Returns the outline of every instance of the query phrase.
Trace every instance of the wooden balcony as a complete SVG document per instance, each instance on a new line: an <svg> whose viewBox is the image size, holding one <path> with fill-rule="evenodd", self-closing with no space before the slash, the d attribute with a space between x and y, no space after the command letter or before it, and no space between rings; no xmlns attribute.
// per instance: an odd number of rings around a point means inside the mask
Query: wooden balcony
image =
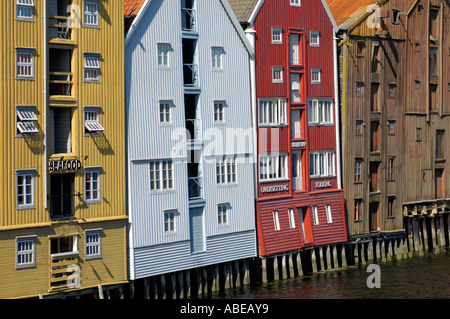
<svg viewBox="0 0 450 319"><path fill-rule="evenodd" d="M51 290L60 289L75 289L80 288L81 273L78 260L78 252L70 252L51 256L50 283Z"/></svg>

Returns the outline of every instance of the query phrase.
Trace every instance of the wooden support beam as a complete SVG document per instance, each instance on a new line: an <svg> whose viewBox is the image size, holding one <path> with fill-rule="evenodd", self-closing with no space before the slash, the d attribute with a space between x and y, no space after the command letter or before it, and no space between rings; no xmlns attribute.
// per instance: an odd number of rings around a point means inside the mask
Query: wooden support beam
<svg viewBox="0 0 450 319"><path fill-rule="evenodd" d="M334 269L336 269L340 268L338 258L337 249L337 245L333 245L332 248L333 261L334 265Z"/></svg>
<svg viewBox="0 0 450 319"><path fill-rule="evenodd" d="M323 252L323 247L319 247L319 252L320 264L321 268L320 271L325 271L324 257Z"/></svg>
<svg viewBox="0 0 450 319"><path fill-rule="evenodd" d="M148 278L144 278L143 282L144 286L144 299L150 299L150 293L149 282L149 278L147 277Z"/></svg>
<svg viewBox="0 0 450 319"><path fill-rule="evenodd" d="M286 255L284 255L286 254L282 255L281 260L282 275L282 279L286 279L288 278L287 271Z"/></svg>
<svg viewBox="0 0 450 319"><path fill-rule="evenodd" d="M266 258L262 258L261 260L262 276L262 281L263 283L267 283L268 282L267 271L267 260Z"/></svg>
<svg viewBox="0 0 450 319"><path fill-rule="evenodd" d="M340 246L341 252L342 267L346 268L347 266L347 260L345 246L344 244Z"/></svg>
<svg viewBox="0 0 450 319"><path fill-rule="evenodd" d="M312 269L313 273L317 273L318 272L317 263L317 259L315 249L313 249L315 248L311 249L311 257Z"/></svg>
<svg viewBox="0 0 450 319"><path fill-rule="evenodd" d="M291 278L295 277L294 266L293 258L293 254L291 252L288 256L289 272L289 277Z"/></svg>
<svg viewBox="0 0 450 319"><path fill-rule="evenodd" d="M98 285L98 298L100 299L104 299L104 296L103 289L102 285Z"/></svg>
<svg viewBox="0 0 450 319"><path fill-rule="evenodd" d="M330 245L327 245L326 248L326 270L330 270L332 269L331 258Z"/></svg>
<svg viewBox="0 0 450 319"><path fill-rule="evenodd" d="M276 281L280 279L279 274L278 259L276 255L274 258L273 256L273 270L274 280Z"/></svg>
<svg viewBox="0 0 450 319"><path fill-rule="evenodd" d="M296 257L296 263L298 276L303 276L304 274L302 266L301 258L301 254L300 251L298 251Z"/></svg>

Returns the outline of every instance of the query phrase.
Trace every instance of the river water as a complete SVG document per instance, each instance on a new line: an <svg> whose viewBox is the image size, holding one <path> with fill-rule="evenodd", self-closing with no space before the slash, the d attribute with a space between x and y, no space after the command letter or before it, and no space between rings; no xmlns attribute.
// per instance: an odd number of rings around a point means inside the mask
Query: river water
<svg viewBox="0 0 450 319"><path fill-rule="evenodd" d="M424 256L414 256L407 259L376 263L379 267L379 278L380 288L368 288L367 281L374 283L373 271L368 272L367 266L355 266L342 270L338 270L265 284L254 285L225 292L210 296L210 298L225 299L386 299L450 299L450 249L436 254L426 252Z"/></svg>

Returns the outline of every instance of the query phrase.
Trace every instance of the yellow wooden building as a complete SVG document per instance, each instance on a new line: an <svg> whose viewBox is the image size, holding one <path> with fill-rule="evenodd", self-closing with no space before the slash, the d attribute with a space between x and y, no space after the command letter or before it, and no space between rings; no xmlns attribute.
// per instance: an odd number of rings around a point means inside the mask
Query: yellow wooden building
<svg viewBox="0 0 450 319"><path fill-rule="evenodd" d="M2 0L0 4L2 15L0 22L0 207L0 298L18 298L54 296L63 293L85 291L90 288L109 287L125 283L127 279L126 248L125 161L124 81L123 0Z"/></svg>

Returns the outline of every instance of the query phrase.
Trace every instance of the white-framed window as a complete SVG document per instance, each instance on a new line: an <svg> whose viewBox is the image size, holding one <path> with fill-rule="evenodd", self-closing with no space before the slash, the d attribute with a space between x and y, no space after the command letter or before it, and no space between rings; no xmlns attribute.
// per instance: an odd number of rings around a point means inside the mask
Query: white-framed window
<svg viewBox="0 0 450 319"><path fill-rule="evenodd" d="M16 78L21 79L34 79L34 49L17 49L16 52Z"/></svg>
<svg viewBox="0 0 450 319"><path fill-rule="evenodd" d="M31 237L16 237L16 268L24 268L33 267L36 265L35 258L36 253L35 252L35 236Z"/></svg>
<svg viewBox="0 0 450 319"><path fill-rule="evenodd" d="M278 211L277 210L273 211L273 213L274 227L275 231L279 231L281 230L280 225Z"/></svg>
<svg viewBox="0 0 450 319"><path fill-rule="evenodd" d="M78 236L76 235L74 236L55 237L50 239L51 241L50 245L51 249L51 257L64 257L68 255L66 254L77 254L79 253L78 248Z"/></svg>
<svg viewBox="0 0 450 319"><path fill-rule="evenodd" d="M152 191L156 191L169 190L173 189L173 164L172 160L157 160L155 161L150 161L150 187Z"/></svg>
<svg viewBox="0 0 450 319"><path fill-rule="evenodd" d="M16 106L16 125L17 129L16 133L19 135L34 134L38 133L38 130L35 124L38 120L38 119L35 113L35 106Z"/></svg>
<svg viewBox="0 0 450 319"><path fill-rule="evenodd" d="M176 232L175 223L176 210L169 210L164 212L164 232L167 234L175 233Z"/></svg>
<svg viewBox="0 0 450 319"><path fill-rule="evenodd" d="M170 66L169 55L170 50L171 46L169 43L159 43L158 42L157 47L158 67L163 68L167 68Z"/></svg>
<svg viewBox="0 0 450 319"><path fill-rule="evenodd" d="M277 27L270 29L272 30L271 34L272 38L272 43L275 44L281 44L283 43L282 38L283 29L281 28L275 28Z"/></svg>
<svg viewBox="0 0 450 319"><path fill-rule="evenodd" d="M159 103L160 123L170 124L172 120L172 111L173 102L168 100L160 100Z"/></svg>
<svg viewBox="0 0 450 319"><path fill-rule="evenodd" d="M224 156L216 158L216 180L217 184L233 184L237 183L236 156Z"/></svg>
<svg viewBox="0 0 450 319"><path fill-rule="evenodd" d="M317 206L313 206L312 208L313 214L313 219L314 225L319 225L318 211L318 207Z"/></svg>
<svg viewBox="0 0 450 319"><path fill-rule="evenodd" d="M85 235L85 249L86 259L98 258L102 258L101 241L101 236L102 230L100 229L93 229L91 230L86 230Z"/></svg>
<svg viewBox="0 0 450 319"><path fill-rule="evenodd" d="M16 191L17 209L30 209L35 207L35 197L34 193L35 185L34 186L35 180L35 170L16 170Z"/></svg>
<svg viewBox="0 0 450 319"><path fill-rule="evenodd" d="M259 167L260 181L284 180L288 179L288 158L287 154L261 154L259 160Z"/></svg>
<svg viewBox="0 0 450 319"><path fill-rule="evenodd" d="M230 205L228 204L230 203L222 203L217 205L218 209L217 211L218 215L218 225L220 226L224 226L228 225L229 221L229 213L228 215Z"/></svg>
<svg viewBox="0 0 450 319"><path fill-rule="evenodd" d="M99 82L100 80L100 55L98 54L94 54L88 53L90 54L84 54L84 78L85 82Z"/></svg>
<svg viewBox="0 0 450 319"><path fill-rule="evenodd" d="M225 101L214 101L214 121L216 124L219 123L225 123L224 110L226 103Z"/></svg>
<svg viewBox="0 0 450 319"><path fill-rule="evenodd" d="M84 119L85 133L98 133L104 131L103 127L100 123L99 117L100 111L100 107L85 107L84 110Z"/></svg>
<svg viewBox="0 0 450 319"><path fill-rule="evenodd" d="M278 67L272 67L272 83L283 83L283 67L282 67L276 66Z"/></svg>
<svg viewBox="0 0 450 319"><path fill-rule="evenodd" d="M332 220L331 205L327 204L326 206L325 204L325 207L327 219L328 224L332 224L333 222Z"/></svg>
<svg viewBox="0 0 450 319"><path fill-rule="evenodd" d="M301 7L301 0L290 0L290 5L292 6L296 6Z"/></svg>
<svg viewBox="0 0 450 319"><path fill-rule="evenodd" d="M331 99L311 99L308 103L308 125L330 125L334 124L333 107L333 103Z"/></svg>
<svg viewBox="0 0 450 319"><path fill-rule="evenodd" d="M280 99L282 98L276 99L259 99L259 125L283 125L287 123L286 116L286 99Z"/></svg>
<svg viewBox="0 0 450 319"><path fill-rule="evenodd" d="M310 152L310 178L319 177L335 177L335 151L320 151L318 152Z"/></svg>
<svg viewBox="0 0 450 319"><path fill-rule="evenodd" d="M320 45L319 39L320 33L319 31L310 31L310 46L313 47L319 47Z"/></svg>
<svg viewBox="0 0 450 319"><path fill-rule="evenodd" d="M223 69L223 55L224 51L223 47L213 47L211 48L212 58L212 66L213 70L219 70Z"/></svg>
<svg viewBox="0 0 450 319"><path fill-rule="evenodd" d="M101 187L100 180L101 172L101 168L86 168L84 173L85 177L85 199L86 203L90 204L91 203L99 203L101 198Z"/></svg>
<svg viewBox="0 0 450 319"><path fill-rule="evenodd" d="M98 5L98 1L92 0L88 1L84 0L84 26L89 27L98 27L99 25L99 16Z"/></svg>
<svg viewBox="0 0 450 319"><path fill-rule="evenodd" d="M320 84L321 82L321 69L315 68L313 69L311 69L311 84Z"/></svg>
<svg viewBox="0 0 450 319"><path fill-rule="evenodd" d="M300 82L300 74L296 73L291 73L291 101L292 103L301 102Z"/></svg>
<svg viewBox="0 0 450 319"><path fill-rule="evenodd" d="M290 225L291 230L292 229L296 228L295 220L295 216L294 209L290 208L289 210L288 208L288 213Z"/></svg>
<svg viewBox="0 0 450 319"><path fill-rule="evenodd" d="M17 0L16 3L16 16L17 20L29 21L33 21L34 13L34 0Z"/></svg>

